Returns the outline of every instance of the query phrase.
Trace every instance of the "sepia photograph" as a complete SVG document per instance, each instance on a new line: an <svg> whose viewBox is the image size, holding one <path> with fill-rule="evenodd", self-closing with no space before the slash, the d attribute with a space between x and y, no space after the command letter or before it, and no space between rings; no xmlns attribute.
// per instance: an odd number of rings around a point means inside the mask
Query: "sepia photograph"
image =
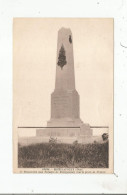
<svg viewBox="0 0 127 195"><path fill-rule="evenodd" d="M113 147L113 74L114 26L114 22L112 18L23 18L14 18L13 21L13 169L14 173L106 173L113 173L113 164L114 162Z"/></svg>

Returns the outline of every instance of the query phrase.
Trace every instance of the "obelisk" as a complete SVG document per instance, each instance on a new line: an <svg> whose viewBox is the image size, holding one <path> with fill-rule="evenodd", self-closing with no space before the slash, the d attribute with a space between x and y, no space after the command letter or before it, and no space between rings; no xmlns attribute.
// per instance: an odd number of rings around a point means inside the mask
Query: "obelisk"
<svg viewBox="0 0 127 195"><path fill-rule="evenodd" d="M69 137L73 138L80 141L84 140L84 136L86 138L92 136L92 130L90 129L90 125L82 122L80 118L79 99L79 95L75 87L75 76L74 67L73 46L73 39L72 34L70 29L66 28L62 28L58 31L57 50L56 67L55 88L52 94L51 95L51 115L50 119L47 123L47 128L45 129L39 129L35 132L37 136L52 137L56 137L60 138L62 137L63 142Z"/></svg>
<svg viewBox="0 0 127 195"><path fill-rule="evenodd" d="M56 72L55 89L54 91L51 95L51 119L48 123L48 126L73 126L77 125L78 126L82 123L79 117L79 95L75 88L75 80L74 67L73 46L73 39L72 34L70 29L62 28L58 31L57 51L56 68Z"/></svg>

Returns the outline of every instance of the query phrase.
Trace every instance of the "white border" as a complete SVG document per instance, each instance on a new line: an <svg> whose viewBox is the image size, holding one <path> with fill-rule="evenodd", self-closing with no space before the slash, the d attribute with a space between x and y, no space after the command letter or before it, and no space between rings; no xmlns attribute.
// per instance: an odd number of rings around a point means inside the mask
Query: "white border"
<svg viewBox="0 0 127 195"><path fill-rule="evenodd" d="M1 129L0 138L0 193L127 193L127 157L126 153L127 143L127 96L126 92L127 82L127 48L122 47L120 44L127 46L127 41L126 37L127 33L127 0L89 0L85 1L81 0L38 0L1 0L0 3L0 95L1 99L0 104L0 131ZM114 152L115 158L114 175L86 175L76 175L70 174L66 175L24 174L13 174L12 163L12 86L12 25L13 17L107 17L114 18L114 40L115 44L114 65L114 93L115 97L114 106L115 106L114 113L114 136L115 148Z"/></svg>

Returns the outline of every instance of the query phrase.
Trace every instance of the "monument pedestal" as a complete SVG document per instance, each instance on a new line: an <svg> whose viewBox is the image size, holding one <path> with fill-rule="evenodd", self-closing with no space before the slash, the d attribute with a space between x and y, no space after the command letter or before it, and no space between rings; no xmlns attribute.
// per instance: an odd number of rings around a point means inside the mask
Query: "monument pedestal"
<svg viewBox="0 0 127 195"><path fill-rule="evenodd" d="M79 118L79 95L77 91L75 90L56 89L51 95L51 121L55 120L55 119L59 121L59 119L67 118L73 121L74 121L75 118Z"/></svg>
<svg viewBox="0 0 127 195"><path fill-rule="evenodd" d="M58 142L65 143L73 143L74 141L78 141L80 143L85 143L85 142L89 143L90 139L92 136L92 128L91 130L89 124L82 124L84 123L80 124L81 126L77 127L79 126L66 127L68 126L60 127L55 127L51 126L49 129L48 127L44 129L37 129L36 132L36 136L40 136L45 138L47 141L47 139L50 140L50 138L58 139L57 140Z"/></svg>

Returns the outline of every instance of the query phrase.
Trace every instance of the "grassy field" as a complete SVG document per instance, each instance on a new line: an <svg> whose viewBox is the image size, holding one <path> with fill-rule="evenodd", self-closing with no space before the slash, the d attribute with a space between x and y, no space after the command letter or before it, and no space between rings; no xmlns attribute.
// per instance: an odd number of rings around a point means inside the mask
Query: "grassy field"
<svg viewBox="0 0 127 195"><path fill-rule="evenodd" d="M106 143L98 144L100 143L81 145L83 144L72 144L74 145L68 144L48 143L44 143L33 145L25 146L21 147L19 144L18 149L18 167L21 168L43 168L41 167L54 168L56 167L61 168L90 168L107 168L108 166L108 142L104 142Z"/></svg>

